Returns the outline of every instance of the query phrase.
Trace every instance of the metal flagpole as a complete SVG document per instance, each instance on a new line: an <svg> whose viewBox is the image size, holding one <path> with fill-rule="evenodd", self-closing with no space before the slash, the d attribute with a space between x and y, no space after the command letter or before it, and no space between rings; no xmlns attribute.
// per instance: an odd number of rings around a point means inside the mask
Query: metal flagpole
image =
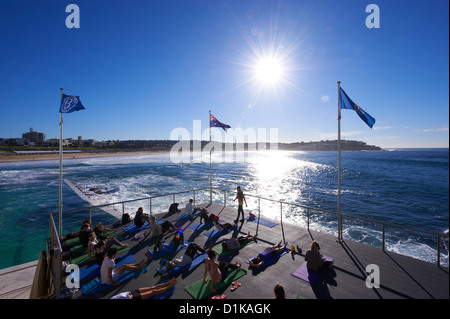
<svg viewBox="0 0 450 319"><path fill-rule="evenodd" d="M210 203L212 203L212 181L211 164L211 151L212 153L211 144L211 111L209 111L209 132L210 156Z"/></svg>
<svg viewBox="0 0 450 319"><path fill-rule="evenodd" d="M62 156L62 146L63 126L63 115L64 114L60 113L60 131L59 152L59 230L60 238L62 238ZM60 88L61 92L61 101L62 103L63 93L63 88Z"/></svg>
<svg viewBox="0 0 450 319"><path fill-rule="evenodd" d="M341 115L341 110L340 103L341 105L340 81L338 81L338 136L338 242L342 241L342 226L341 205L341 129L340 125Z"/></svg>

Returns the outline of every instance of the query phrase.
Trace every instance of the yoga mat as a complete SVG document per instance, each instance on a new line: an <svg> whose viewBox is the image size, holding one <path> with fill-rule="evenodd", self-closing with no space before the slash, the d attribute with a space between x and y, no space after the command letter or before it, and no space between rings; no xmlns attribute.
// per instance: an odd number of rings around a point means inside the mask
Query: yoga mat
<svg viewBox="0 0 450 319"><path fill-rule="evenodd" d="M74 254L82 253L87 251L87 248L83 247L81 243L80 242L78 237L74 238L72 238L66 241L65 244L71 246L70 248L70 252ZM111 231L104 234L102 235L105 236L110 235L114 233L115 233L115 231ZM119 240L120 242L119 236L117 236L117 240Z"/></svg>
<svg viewBox="0 0 450 319"><path fill-rule="evenodd" d="M270 228L274 227L275 226L279 224L268 220L266 220L262 218L255 217L255 218L246 217L245 219L249 221L249 222L253 222L258 223L258 219L259 220L259 224L262 225L266 226Z"/></svg>
<svg viewBox="0 0 450 319"><path fill-rule="evenodd" d="M126 232L130 233L140 231L146 229L150 227L150 224L146 221L139 229L134 223L130 225L122 227L124 228L122 229ZM158 224L162 224L163 222L160 220L156 219L156 221Z"/></svg>
<svg viewBox="0 0 450 319"><path fill-rule="evenodd" d="M83 279L99 275L100 273L100 269L101 265L95 264L88 267L82 268L80 270L79 281L83 280ZM130 254L128 254L121 257L119 257L115 259L121 258L120 262L116 263L114 268L118 267L125 264L131 263L135 261L136 261L135 257Z"/></svg>
<svg viewBox="0 0 450 319"><path fill-rule="evenodd" d="M252 243L254 243L254 240L249 240L251 241L247 241L238 248L239 249L233 250L235 249L229 250L224 250L222 245L220 244L214 247L212 250L215 251L218 256L224 256L229 254L233 252L235 252Z"/></svg>
<svg viewBox="0 0 450 319"><path fill-rule="evenodd" d="M150 227L150 224L146 221L139 229L134 223L130 225L122 227L124 231L129 233L134 232L140 231L141 230L146 229Z"/></svg>
<svg viewBox="0 0 450 319"><path fill-rule="evenodd" d="M173 294L174 291L176 286L171 287L169 290L168 290L162 294L151 297L150 299L164 299L168 297Z"/></svg>
<svg viewBox="0 0 450 319"><path fill-rule="evenodd" d="M312 271L307 268L307 262L305 261L293 274L292 272L292 276L296 277L312 284L318 279L319 279L322 274L324 270L318 272ZM335 259L327 256L322 257L328 261L332 261Z"/></svg>
<svg viewBox="0 0 450 319"><path fill-rule="evenodd" d="M199 224L194 224L189 226L189 228L193 229L194 230L203 230L203 229L211 227L214 224L210 223L212 224L197 223Z"/></svg>
<svg viewBox="0 0 450 319"><path fill-rule="evenodd" d="M210 279L206 284L202 279L184 288L194 299L203 299L207 297L212 294L210 289L211 285ZM247 270L241 269L233 269L229 271L226 278L221 282L214 285L214 289L218 290L227 285L231 283L242 276L247 274Z"/></svg>
<svg viewBox="0 0 450 319"><path fill-rule="evenodd" d="M171 253L177 252L183 249L187 248L190 243L190 242L186 240L185 239L184 244L178 246L176 250L174 250L172 244L172 249L168 248L164 248L164 247L159 251L155 253L154 254L153 249L148 249L146 253L145 253L148 258L158 258Z"/></svg>
<svg viewBox="0 0 450 319"><path fill-rule="evenodd" d="M90 295L95 294L108 288L112 287L112 285L108 284L102 284L101 282L101 278L97 278L86 284L81 286L81 290L84 295ZM143 269L134 271L133 272L127 271L124 272L116 282L122 283L140 275L141 274L147 271L149 267L148 263Z"/></svg>
<svg viewBox="0 0 450 319"><path fill-rule="evenodd" d="M200 264L204 262L207 258L207 254L205 253L206 254L199 255L193 259L193 261L189 264L186 265L182 267L176 267L168 271L167 276L163 276L166 277L171 277L178 273L182 272L191 268L195 267ZM162 269L158 267L156 270L159 272L160 272L165 270L165 265Z"/></svg>
<svg viewBox="0 0 450 319"><path fill-rule="evenodd" d="M223 235L228 234L228 231L220 231L217 229L213 229L215 230L209 231L204 233L204 235L210 238L214 238L219 237ZM231 230L229 231L237 229L237 225L229 229Z"/></svg>
<svg viewBox="0 0 450 319"><path fill-rule="evenodd" d="M268 266L272 264L276 261L281 257L290 251L288 248L285 248L284 250L279 253L274 257L265 262L258 268L257 269L261 270L266 268ZM258 256L259 255L255 255L247 260L245 262L249 264L250 260Z"/></svg>
<svg viewBox="0 0 450 319"><path fill-rule="evenodd" d="M71 258L71 263L79 266L83 265L91 260L86 252L84 255L78 256L74 258ZM128 247L119 247L117 253L128 250L130 249L129 245ZM95 254L96 253L92 253L93 257ZM83 249L87 250L86 248Z"/></svg>

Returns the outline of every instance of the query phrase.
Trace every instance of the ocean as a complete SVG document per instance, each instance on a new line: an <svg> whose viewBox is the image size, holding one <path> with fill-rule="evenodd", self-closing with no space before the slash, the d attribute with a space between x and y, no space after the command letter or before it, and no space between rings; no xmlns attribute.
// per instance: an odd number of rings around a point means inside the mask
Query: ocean
<svg viewBox="0 0 450 319"><path fill-rule="evenodd" d="M400 149L380 151L342 152L341 161L341 210L343 214L439 233L449 230L449 149ZM272 202L264 199L271 199L337 213L337 152L320 152L260 151L258 152L213 154L212 165L213 200L235 207L238 202L233 202L235 194L218 189L235 191L237 186L241 186L247 196L248 206L245 211L256 211L260 205L262 216L279 219L282 208L283 221L305 227L307 222L307 210L300 207ZM80 198L67 184L63 182L63 211L151 196L209 187L209 155L202 159L201 154L195 154L185 163L174 163L168 153L155 155L104 157L64 160L63 176L85 190L96 186L108 192L90 198L88 202ZM40 251L45 249L44 243L49 234L49 214L58 211L59 178L59 162L55 160L44 161L0 163L0 269L38 259ZM437 254L436 237L395 227L386 227L386 249L430 262L436 262ZM344 217L344 238L380 247L382 239L381 225ZM310 209L310 229L337 235L337 216ZM79 230L82 219L88 218L88 210L63 215L63 229L65 233ZM173 200L173 195L152 199L152 212L157 213L166 211ZM149 199L125 204L125 211L133 215L141 205L148 214L150 207ZM113 223L116 219L105 211L93 209L93 222ZM210 191L206 189L195 193L196 203L209 202ZM448 241L441 243L441 264L448 267ZM192 192L174 196L182 208L192 196ZM249 195L258 195L264 198L258 204L258 199ZM122 205L114 205L115 210L122 211ZM305 248L308 243L301 243Z"/></svg>

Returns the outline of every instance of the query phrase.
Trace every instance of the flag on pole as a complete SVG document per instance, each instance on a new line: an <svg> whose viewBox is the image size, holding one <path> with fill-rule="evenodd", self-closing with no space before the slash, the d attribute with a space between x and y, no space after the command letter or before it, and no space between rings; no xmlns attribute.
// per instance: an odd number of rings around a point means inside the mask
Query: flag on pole
<svg viewBox="0 0 450 319"><path fill-rule="evenodd" d="M227 129L231 128L231 126L224 124L217 120L214 116L210 114L210 127L220 127L226 131L227 131Z"/></svg>
<svg viewBox="0 0 450 319"><path fill-rule="evenodd" d="M355 110L359 117L371 128L372 128L375 123L375 119L367 113L364 110L351 100L342 88L340 88L341 92L341 100L340 98L341 103L340 108L343 109L350 109Z"/></svg>
<svg viewBox="0 0 450 319"><path fill-rule="evenodd" d="M82 110L86 108L82 105L82 104L79 96L71 96L63 94L61 101L60 109L60 113L73 113L71 112Z"/></svg>

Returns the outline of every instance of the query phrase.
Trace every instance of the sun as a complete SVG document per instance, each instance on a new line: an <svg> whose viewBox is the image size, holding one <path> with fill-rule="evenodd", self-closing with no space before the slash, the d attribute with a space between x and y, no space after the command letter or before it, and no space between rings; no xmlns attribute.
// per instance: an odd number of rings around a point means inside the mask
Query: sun
<svg viewBox="0 0 450 319"><path fill-rule="evenodd" d="M254 67L255 76L255 80L259 81L263 85L268 85L273 86L279 84L283 79L283 73L284 69L282 61L273 56L261 58L257 62Z"/></svg>

